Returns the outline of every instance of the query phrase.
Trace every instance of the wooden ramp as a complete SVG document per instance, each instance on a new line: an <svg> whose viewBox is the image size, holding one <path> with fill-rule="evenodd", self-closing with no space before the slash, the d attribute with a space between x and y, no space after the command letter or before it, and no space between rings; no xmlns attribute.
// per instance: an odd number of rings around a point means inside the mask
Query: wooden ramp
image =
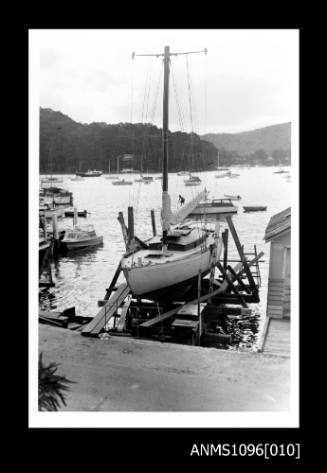
<svg viewBox="0 0 327 473"><path fill-rule="evenodd" d="M117 289L110 299L106 303L100 310L99 312L92 320L82 331L82 335L87 336L97 336L107 323L114 314L120 305L130 292L129 288L126 282L117 287Z"/></svg>
<svg viewBox="0 0 327 473"><path fill-rule="evenodd" d="M265 354L278 355L288 357L290 356L290 319L285 319L269 318L269 322L267 325L266 334L262 350Z"/></svg>

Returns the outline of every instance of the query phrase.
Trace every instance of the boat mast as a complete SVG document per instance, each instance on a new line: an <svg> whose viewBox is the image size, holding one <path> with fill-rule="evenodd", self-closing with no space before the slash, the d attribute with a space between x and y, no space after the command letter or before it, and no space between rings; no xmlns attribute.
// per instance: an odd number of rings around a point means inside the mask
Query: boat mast
<svg viewBox="0 0 327 473"><path fill-rule="evenodd" d="M168 193L168 139L169 95L169 76L170 56L175 56L193 54L202 53L207 54L207 49L205 48L200 51L193 51L174 53L170 53L170 47L165 45L164 54L138 54L132 53L132 59L134 60L135 56L153 56L157 57L164 56L164 80L163 103L163 169L162 196L162 209L163 233L162 242L165 247L167 243L167 237L169 225L168 222L168 216L170 211L170 199Z"/></svg>
<svg viewBox="0 0 327 473"><path fill-rule="evenodd" d="M163 194L168 194L168 137L169 115L169 80L170 50L169 46L165 46L164 53L164 81L163 104L163 179L162 188ZM167 237L168 231L165 229L163 229L163 235L162 239L164 246L167 242Z"/></svg>

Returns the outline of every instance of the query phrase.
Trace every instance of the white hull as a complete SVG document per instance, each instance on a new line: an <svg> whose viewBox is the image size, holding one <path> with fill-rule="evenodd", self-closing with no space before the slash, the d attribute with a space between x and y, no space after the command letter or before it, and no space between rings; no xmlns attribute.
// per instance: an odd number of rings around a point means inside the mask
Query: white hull
<svg viewBox="0 0 327 473"><path fill-rule="evenodd" d="M207 273L210 269L211 259L211 255L209 247L202 251L200 246L193 250L182 252L184 254L173 261L168 261L164 263L153 264L148 266L135 266L131 268L123 268L125 277L133 293L139 296L158 292L167 288L172 287L197 277L200 268L202 273ZM217 253L218 259L222 249L222 242L219 238Z"/></svg>

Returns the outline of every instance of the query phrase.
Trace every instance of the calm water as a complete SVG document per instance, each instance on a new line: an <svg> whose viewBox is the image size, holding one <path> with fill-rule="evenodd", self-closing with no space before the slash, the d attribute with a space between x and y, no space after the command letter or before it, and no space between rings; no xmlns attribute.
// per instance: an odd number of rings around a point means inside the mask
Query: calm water
<svg viewBox="0 0 327 473"><path fill-rule="evenodd" d="M135 234L141 238L146 238L152 235L150 210L154 208L156 216L157 231L160 232L161 180L154 180L152 184L134 183L139 174L131 174L124 177L134 182L132 186L113 186L111 181L102 176L93 178L86 178L82 181L71 181L68 175L62 176L64 180L61 186L73 192L75 206L80 210L86 209L91 213L87 219L79 218L79 224L90 223L94 224L96 232L104 237L103 246L69 253L53 265L53 273L56 286L51 291L54 296L51 305L59 310L75 306L77 315L95 316L98 310L97 301L103 298L125 248L117 215L122 210L127 224L127 207L131 204L134 208ZM232 168L233 173L239 173L240 177L232 179L228 178L215 179L216 172L199 173L203 183L210 192L209 197L214 198L222 197L226 194L241 195L242 199L233 203L240 208L238 214L232 218L242 244L247 252L252 252L255 243L258 252L263 251L265 262L260 265L262 284L260 291L261 302L256 307L261 316L260 327L264 318L266 305L269 253L269 244L265 244L263 239L266 227L271 216L291 205L291 184L284 174L273 174L276 168L270 167ZM178 209L178 194L184 196L187 202L199 192L203 187L184 187L185 176L169 174L169 192L171 196L173 209ZM267 205L267 212L243 213L242 205ZM229 234L229 259L239 259L233 240ZM66 227L72 226L72 219L64 218L59 221L59 226ZM226 225L222 224L222 231Z"/></svg>

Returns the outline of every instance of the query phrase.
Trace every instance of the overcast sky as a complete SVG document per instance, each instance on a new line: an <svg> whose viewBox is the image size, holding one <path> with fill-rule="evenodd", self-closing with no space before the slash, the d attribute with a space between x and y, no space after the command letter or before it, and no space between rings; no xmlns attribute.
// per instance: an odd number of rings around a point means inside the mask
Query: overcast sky
<svg viewBox="0 0 327 473"><path fill-rule="evenodd" d="M190 55L187 62L185 56L173 57L171 61L175 87L171 76L170 89L170 129L190 131L192 118L194 131L200 134L208 132L238 132L297 119L298 95L298 30L30 30L31 46L38 49L40 68L34 73L39 76L40 106L63 112L76 121L85 123L100 122L110 123L152 121L160 127L162 120L162 58L135 57L133 62L131 55L134 50L137 54L162 53L165 45L169 45L172 52L200 50L207 47L208 54ZM188 87L188 76L190 81L191 96ZM182 113L178 114L177 102ZM192 114L190 110L190 97L192 106Z"/></svg>

